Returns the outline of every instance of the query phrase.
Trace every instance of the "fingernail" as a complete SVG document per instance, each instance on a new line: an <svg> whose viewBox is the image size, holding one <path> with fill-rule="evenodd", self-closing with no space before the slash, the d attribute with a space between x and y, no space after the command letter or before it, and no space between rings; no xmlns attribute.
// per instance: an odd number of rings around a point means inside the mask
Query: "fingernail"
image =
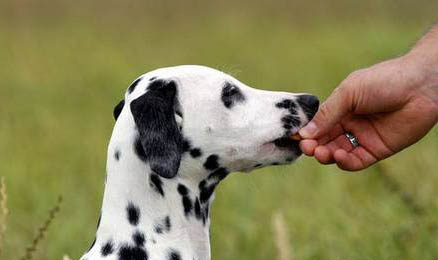
<svg viewBox="0 0 438 260"><path fill-rule="evenodd" d="M306 139L311 138L315 135L317 128L315 124L316 123L311 122L309 123L299 131L300 136Z"/></svg>

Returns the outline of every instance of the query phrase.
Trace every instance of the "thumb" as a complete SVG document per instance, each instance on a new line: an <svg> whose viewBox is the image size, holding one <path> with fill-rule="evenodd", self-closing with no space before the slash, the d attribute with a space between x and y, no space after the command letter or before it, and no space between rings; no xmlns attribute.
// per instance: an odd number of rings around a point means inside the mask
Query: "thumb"
<svg viewBox="0 0 438 260"><path fill-rule="evenodd" d="M305 139L317 139L319 138L331 130L336 124L340 122L343 117L349 113L352 109L352 100L349 88L343 87L338 87L334 91L323 104L322 103L313 119L304 127L299 131L300 136Z"/></svg>

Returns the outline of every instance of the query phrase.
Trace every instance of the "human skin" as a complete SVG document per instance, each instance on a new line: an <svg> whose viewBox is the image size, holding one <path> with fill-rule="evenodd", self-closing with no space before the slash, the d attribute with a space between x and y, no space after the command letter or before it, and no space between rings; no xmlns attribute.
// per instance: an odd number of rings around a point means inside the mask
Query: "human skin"
<svg viewBox="0 0 438 260"><path fill-rule="evenodd" d="M414 47L410 52L403 56L377 64L368 68L356 71L351 74L340 84L320 107L318 112L310 123L299 132L303 140L299 143L304 154L315 157L321 164L329 164L336 163L339 168L348 171L356 171L364 169L377 162L391 156L416 142L426 135L438 120L438 25L435 25ZM346 132L351 132L359 139L360 147L354 148L345 136Z"/></svg>

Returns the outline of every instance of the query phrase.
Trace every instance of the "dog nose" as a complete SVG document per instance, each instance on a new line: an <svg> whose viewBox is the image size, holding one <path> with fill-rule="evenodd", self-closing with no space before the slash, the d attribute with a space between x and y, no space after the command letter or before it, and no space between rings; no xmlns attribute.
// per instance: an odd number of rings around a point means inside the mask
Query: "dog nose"
<svg viewBox="0 0 438 260"><path fill-rule="evenodd" d="M301 95L299 96L297 101L298 103L302 108L310 121L316 113L318 111L319 105L319 101L317 97L312 95L306 95Z"/></svg>

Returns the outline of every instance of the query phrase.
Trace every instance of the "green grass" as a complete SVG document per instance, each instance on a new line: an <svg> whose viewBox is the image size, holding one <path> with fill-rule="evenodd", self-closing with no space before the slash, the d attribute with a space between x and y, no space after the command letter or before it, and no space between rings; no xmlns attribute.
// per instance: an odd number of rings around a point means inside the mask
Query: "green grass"
<svg viewBox="0 0 438 260"><path fill-rule="evenodd" d="M63 195L64 203L37 255L37 259L60 259L65 253L77 259L93 240L102 197L107 145L113 125L112 110L131 81L137 76L154 68L182 64L202 64L221 69L251 86L274 90L315 93L323 99L352 71L404 53L426 30L436 18L437 3L426 1L337 1L331 4L322 0L306 4L295 1L253 1L210 3L195 1L176 4L169 1L157 2L85 2L43 1L39 2L7 0L1 7L0 24L0 175L5 176L8 187L10 212L4 259L17 259L23 255L37 228L45 219L59 194ZM236 174L228 178L218 189L212 212L212 241L213 259L276 259L275 243L270 224L274 212L281 211L286 219L293 259L383 259L438 259L438 130L434 129L428 136L414 146L374 167L357 174L344 174L334 166L321 166L308 157L291 166L262 169L248 175ZM417 213L404 198L406 193L423 212ZM400 189L390 189L395 182Z"/></svg>

